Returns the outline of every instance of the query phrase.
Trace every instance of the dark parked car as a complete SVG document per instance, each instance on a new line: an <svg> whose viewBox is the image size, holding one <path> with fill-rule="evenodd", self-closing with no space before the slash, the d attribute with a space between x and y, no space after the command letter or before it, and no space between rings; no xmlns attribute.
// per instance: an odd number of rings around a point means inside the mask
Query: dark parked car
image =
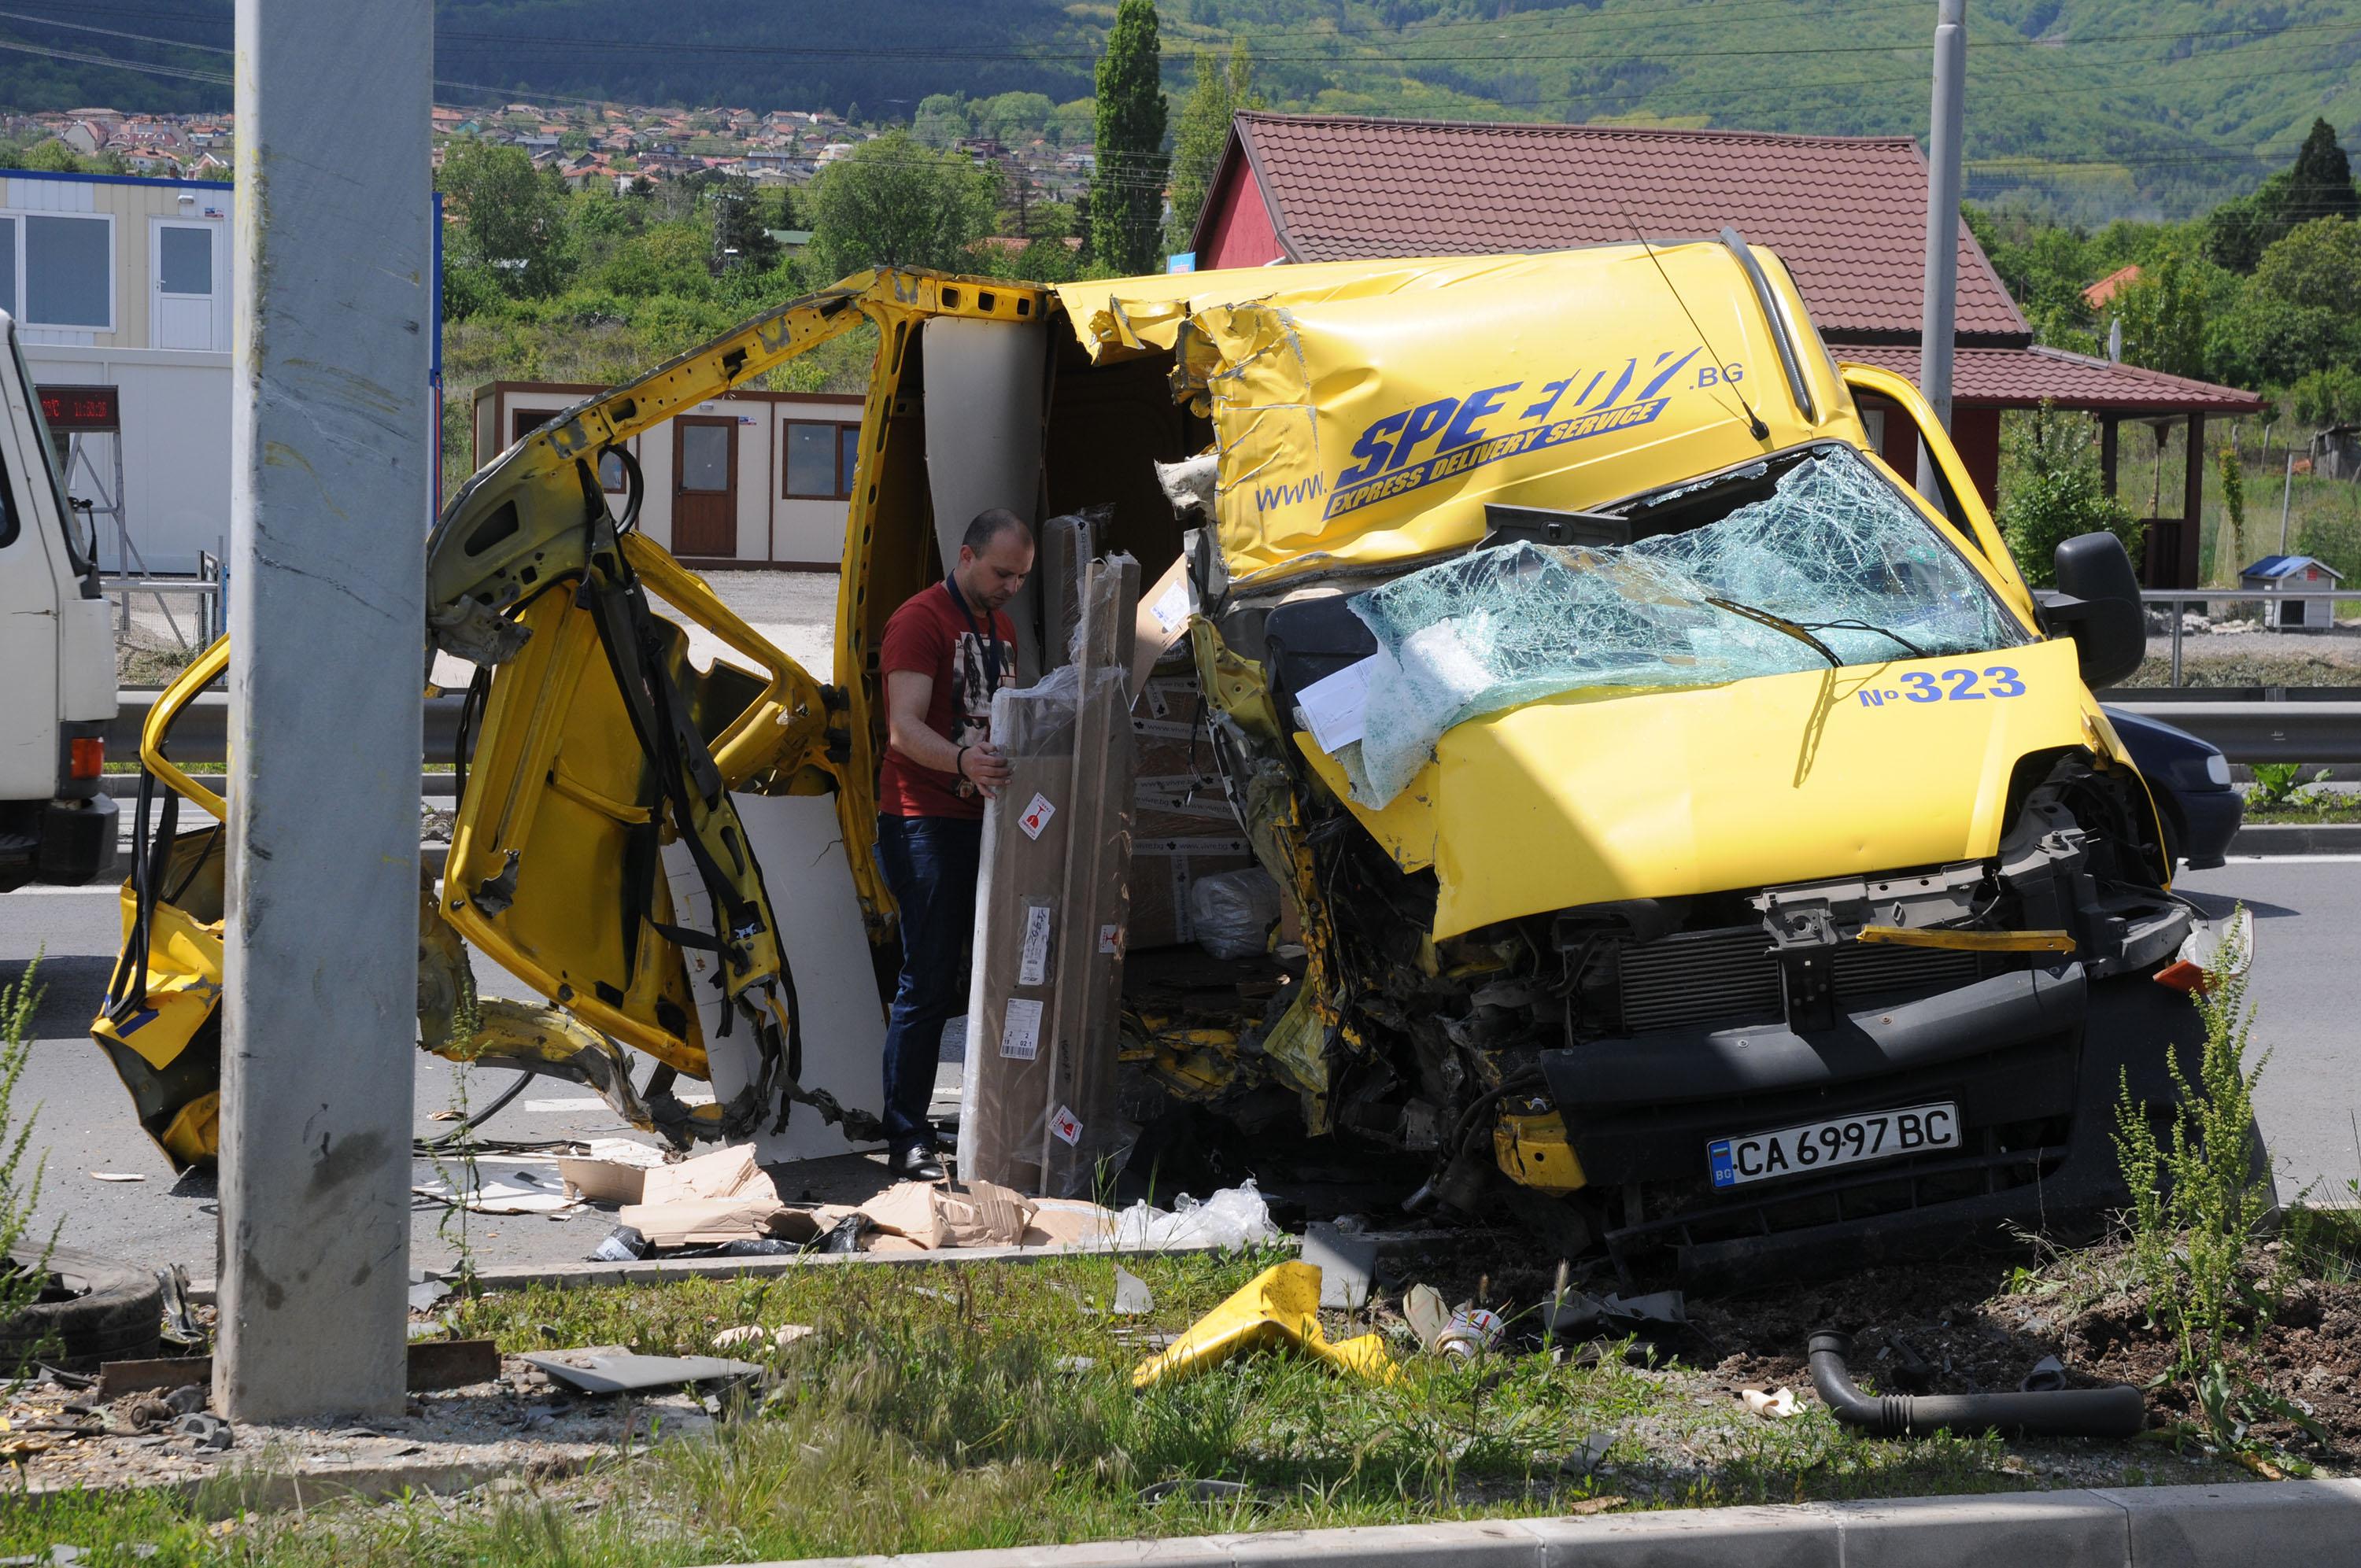
<svg viewBox="0 0 2361 1568"><path fill-rule="evenodd" d="M2169 848L2175 860L2196 871L2220 866L2243 818L2243 796L2232 785L2228 763L2220 749L2168 723L2113 706L2103 709L2150 787L2165 825Z"/></svg>

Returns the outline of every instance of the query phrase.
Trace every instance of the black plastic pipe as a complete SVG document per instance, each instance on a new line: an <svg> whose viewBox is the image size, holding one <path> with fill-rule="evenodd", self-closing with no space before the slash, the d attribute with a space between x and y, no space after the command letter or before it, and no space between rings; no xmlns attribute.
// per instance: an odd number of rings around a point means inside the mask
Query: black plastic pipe
<svg viewBox="0 0 2361 1568"><path fill-rule="evenodd" d="M1920 1436L1943 1428L1969 1436L1989 1431L2019 1435L2131 1438L2144 1429L2146 1411L2141 1390L2128 1385L2104 1388L1945 1396L1868 1396L1854 1384L1847 1364L1853 1348L1849 1334L1825 1329L1812 1333L1808 1343L1808 1365L1817 1395L1839 1421L1882 1437Z"/></svg>

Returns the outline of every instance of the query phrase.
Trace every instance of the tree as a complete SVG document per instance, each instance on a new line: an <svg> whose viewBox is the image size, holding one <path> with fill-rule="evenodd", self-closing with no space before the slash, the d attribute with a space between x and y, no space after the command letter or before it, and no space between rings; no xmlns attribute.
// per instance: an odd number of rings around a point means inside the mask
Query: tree
<svg viewBox="0 0 2361 1568"><path fill-rule="evenodd" d="M2105 493L2094 454L2091 422L2046 402L2009 433L2006 444L2011 473L2000 508L1999 524L2019 569L2028 582L2039 586L2053 582L2055 546L2069 538L2097 532L2111 532L2121 538L2136 564L2142 542L2129 508Z"/></svg>
<svg viewBox="0 0 2361 1568"><path fill-rule="evenodd" d="M467 137L451 142L436 181L458 224L453 247L460 263L489 268L501 291L513 296L545 297L562 289L568 270L564 217L565 189L542 179L522 149Z"/></svg>
<svg viewBox="0 0 2361 1568"><path fill-rule="evenodd" d="M1155 0L1122 0L1096 70L1095 166L1091 184L1092 248L1096 258L1124 273L1144 273L1157 268L1166 163L1163 148L1168 110L1160 87L1160 49Z"/></svg>
<svg viewBox="0 0 2361 1568"><path fill-rule="evenodd" d="M766 229L752 182L742 179L731 179L716 185L708 199L713 221L713 265L716 271L741 266L759 271L769 269L779 259L780 247Z"/></svg>
<svg viewBox="0 0 2361 1568"><path fill-rule="evenodd" d="M2324 118L2316 118L2290 171L2292 179L2281 217L2290 226L2324 217L2361 218L2361 193L2356 193L2347 156L2339 144L2335 131Z"/></svg>
<svg viewBox="0 0 2361 1568"><path fill-rule="evenodd" d="M2302 308L2326 310L2350 315L2361 310L2361 225L2341 216L2322 218L2296 226L2262 256L2251 285L2264 296Z"/></svg>
<svg viewBox="0 0 2361 1568"><path fill-rule="evenodd" d="M897 130L873 139L829 168L818 182L811 204L815 251L824 275L833 280L868 268L897 265L956 269L966 264L968 248L988 232L996 206L996 180L965 155L928 149L905 131Z"/></svg>
<svg viewBox="0 0 2361 1568"><path fill-rule="evenodd" d="M2228 520L2231 527L2233 565L2244 562L2246 555L2246 499L2243 465L2234 445L2225 445L2218 450L2217 464Z"/></svg>
<svg viewBox="0 0 2361 1568"><path fill-rule="evenodd" d="M950 147L970 134L969 112L963 95L956 93L928 95L921 100L914 115L911 132L917 140L931 148L943 148Z"/></svg>
<svg viewBox="0 0 2361 1568"><path fill-rule="evenodd" d="M2204 255L2216 264L2236 272L2253 272L2265 253L2296 226L2326 216L2361 217L2361 193L2356 193L2347 157L2327 122L2316 119L2292 167L2268 177L2251 195L2221 203L2204 219Z"/></svg>
<svg viewBox="0 0 2361 1568"><path fill-rule="evenodd" d="M2112 302L2116 318L2123 323L2125 356L2134 364L2176 375L2200 377L2205 370L2205 314L2202 292L2180 254L2169 253L2136 280L2124 287Z"/></svg>
<svg viewBox="0 0 2361 1568"><path fill-rule="evenodd" d="M1182 109L1176 131L1171 170L1170 230L1175 249L1186 244L1195 228L1228 141L1233 119L1237 113L1263 107L1263 100L1252 89L1253 63L1248 47L1242 42L1234 46L1225 65L1211 49L1201 48L1194 53L1194 86Z"/></svg>
<svg viewBox="0 0 2361 1568"><path fill-rule="evenodd" d="M2313 371L2296 379L2289 389L2289 402L2299 422L2321 428L2361 419L2361 372L2342 365Z"/></svg>

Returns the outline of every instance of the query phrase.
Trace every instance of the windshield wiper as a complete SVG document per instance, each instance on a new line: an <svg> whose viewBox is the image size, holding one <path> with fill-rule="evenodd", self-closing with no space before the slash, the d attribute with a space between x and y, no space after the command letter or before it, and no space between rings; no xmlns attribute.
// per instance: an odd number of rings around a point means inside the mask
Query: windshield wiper
<svg viewBox="0 0 2361 1568"><path fill-rule="evenodd" d="M1775 630L1807 645L1826 659L1832 668L1841 667L1842 662L1839 655L1805 626L1765 610L1726 598L1708 596L1704 600L1708 604Z"/></svg>
<svg viewBox="0 0 2361 1568"><path fill-rule="evenodd" d="M1844 619L1826 622L1802 623L1816 630L1855 630L1884 637L1905 650L1914 657L1925 658L1933 656L1929 651L1913 641L1884 627L1856 619Z"/></svg>

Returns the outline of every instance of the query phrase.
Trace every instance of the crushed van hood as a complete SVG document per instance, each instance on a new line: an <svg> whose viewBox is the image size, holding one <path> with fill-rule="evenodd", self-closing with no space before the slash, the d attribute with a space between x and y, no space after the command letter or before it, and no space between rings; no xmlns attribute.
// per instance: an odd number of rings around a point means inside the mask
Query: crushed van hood
<svg viewBox="0 0 2361 1568"><path fill-rule="evenodd" d="M1396 562L1467 547L1484 535L1488 500L1560 506L1637 492L1667 473L1707 474L1823 434L1867 441L1827 354L1806 334L1798 355L1808 410L1784 381L1772 328L1732 248L1704 242L1645 247L1636 244L1533 256L1330 264L1064 286L1059 291L1070 325L1094 358L1167 349L1177 354L1176 385L1198 394L1216 433L1218 536L1233 585L1243 587L1325 567ZM1775 256L1755 252L1780 307L1794 323L1806 319ZM1720 302L1701 331L1684 299Z"/></svg>
<svg viewBox="0 0 2361 1568"><path fill-rule="evenodd" d="M2011 772L2026 754L2066 747L2116 755L2113 736L2082 691L2071 642L2058 641L1985 653L1772 675L1712 686L1642 691L1596 689L1567 694L1457 725L1440 739L1434 760L1383 810L1346 805L1405 871L1432 869L1437 880L1436 940L1508 918L1608 900L1676 896L1942 863L1993 854L2004 829ZM1344 770L1303 736L1299 744L1342 799Z"/></svg>

